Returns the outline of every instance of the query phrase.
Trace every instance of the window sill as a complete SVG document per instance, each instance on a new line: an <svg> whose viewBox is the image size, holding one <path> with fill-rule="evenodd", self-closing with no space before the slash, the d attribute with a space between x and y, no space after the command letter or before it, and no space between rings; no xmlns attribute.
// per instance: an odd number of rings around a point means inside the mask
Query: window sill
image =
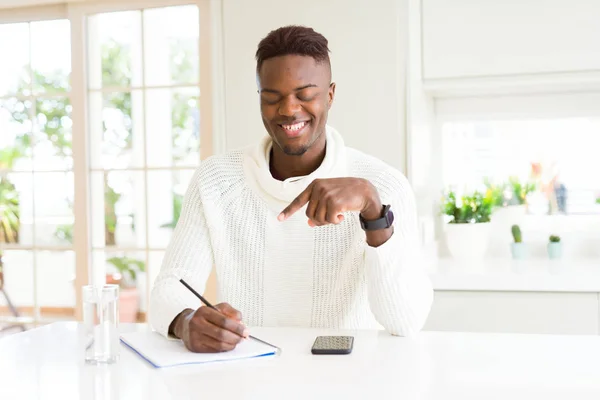
<svg viewBox="0 0 600 400"><path fill-rule="evenodd" d="M533 259L516 261L509 259L485 259L479 262L466 263L451 259L434 259L428 266L429 275L435 291L515 291L538 292L583 292L600 293L600 259L565 259L561 260Z"/></svg>

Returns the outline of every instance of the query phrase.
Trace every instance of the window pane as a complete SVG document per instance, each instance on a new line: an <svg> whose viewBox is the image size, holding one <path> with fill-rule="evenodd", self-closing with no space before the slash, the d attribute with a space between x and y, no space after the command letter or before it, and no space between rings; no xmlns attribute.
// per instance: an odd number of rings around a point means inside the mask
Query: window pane
<svg viewBox="0 0 600 400"><path fill-rule="evenodd" d="M0 96L17 93L21 95L27 95L31 94L30 88L31 84L31 80L29 70L29 26L26 22L16 24L0 24L0 52L3 56L0 65Z"/></svg>
<svg viewBox="0 0 600 400"><path fill-rule="evenodd" d="M160 271L165 252L163 251L149 251L149 257L148 266L146 274L150 276L146 277L138 281L138 287L140 291L140 311L145 312L147 315L148 309L148 301L150 293L154 285L155 280L157 276Z"/></svg>
<svg viewBox="0 0 600 400"><path fill-rule="evenodd" d="M74 216L73 211L74 189L74 182L73 173L34 173L35 195L35 224L36 246L63 245L72 245Z"/></svg>
<svg viewBox="0 0 600 400"><path fill-rule="evenodd" d="M72 107L68 98L40 98L36 99L36 128L34 158L34 169L39 171L50 170L68 170L72 168L72 121L71 117Z"/></svg>
<svg viewBox="0 0 600 400"><path fill-rule="evenodd" d="M13 98L0 99L0 169L17 170L31 170L32 166L31 159L31 140L32 122L30 116L32 112L32 101Z"/></svg>
<svg viewBox="0 0 600 400"><path fill-rule="evenodd" d="M529 214L600 214L600 182L593 179L593 172L600 170L600 159L596 154L600 144L600 118L568 118L566 119L489 121L477 122L447 123L443 125L444 173L444 183L459 190L485 188L484 181L488 180L496 185L506 185L503 202L510 204L519 201L518 184L531 187L531 191L525 196Z"/></svg>
<svg viewBox="0 0 600 400"><path fill-rule="evenodd" d="M164 89L147 90L146 99L146 133L148 165L152 167L188 166L195 166L199 164L200 130L200 115L198 107L199 90L195 88L174 90Z"/></svg>
<svg viewBox="0 0 600 400"><path fill-rule="evenodd" d="M34 93L42 93L63 92L70 89L69 78L71 70L70 37L70 24L68 20L51 20L51 21L31 22L31 59L33 78L33 85Z"/></svg>
<svg viewBox="0 0 600 400"><path fill-rule="evenodd" d="M146 248L145 231L145 188L143 172L127 172L115 171L113 172L94 172L91 177L92 219L92 239L94 248L115 247Z"/></svg>
<svg viewBox="0 0 600 400"><path fill-rule="evenodd" d="M105 13L92 16L88 18L88 56L89 62L88 79L90 88L111 87L121 87L140 86L142 82L141 77L141 11L127 11L125 12Z"/></svg>
<svg viewBox="0 0 600 400"><path fill-rule="evenodd" d="M144 29L145 57L144 64L146 85L166 85L198 82L199 18L199 11L197 6L179 6L174 7L151 9L144 11Z"/></svg>
<svg viewBox="0 0 600 400"><path fill-rule="evenodd" d="M93 251L93 267L95 271L106 271L106 279L107 283L116 283L120 285L119 308L120 322L136 322L141 300L139 285L145 281L146 259L145 252L115 252Z"/></svg>
<svg viewBox="0 0 600 400"><path fill-rule="evenodd" d="M90 94L90 145L92 168L123 169L130 167L143 167L144 154L143 135L143 107L141 90L132 92L96 93Z"/></svg>
<svg viewBox="0 0 600 400"><path fill-rule="evenodd" d="M3 222L0 228L0 243L4 243L14 245L31 246L33 239L33 192L32 177L31 173L9 173L7 174L0 174L0 218Z"/></svg>
<svg viewBox="0 0 600 400"><path fill-rule="evenodd" d="M149 244L151 248L166 248L169 243L172 232L178 220L181 211L182 201L190 181L194 173L194 170L178 170L174 171L148 171L148 209L153 211L148 214L149 238Z"/></svg>
<svg viewBox="0 0 600 400"><path fill-rule="evenodd" d="M37 279L37 290L38 302L42 317L73 319L76 302L75 297L75 255L73 251L54 252L48 251L36 251Z"/></svg>
<svg viewBox="0 0 600 400"><path fill-rule="evenodd" d="M29 316L33 315L33 307L34 303L33 298L33 257L32 252L16 250L2 250L2 268L3 274L4 290L8 296L11 302L17 309L21 316ZM0 295L0 316L12 315L7 302L4 296Z"/></svg>

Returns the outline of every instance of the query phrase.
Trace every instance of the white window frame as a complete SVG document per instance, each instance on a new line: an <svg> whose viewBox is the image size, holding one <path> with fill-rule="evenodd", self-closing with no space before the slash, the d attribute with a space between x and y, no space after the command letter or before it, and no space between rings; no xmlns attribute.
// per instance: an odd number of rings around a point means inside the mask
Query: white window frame
<svg viewBox="0 0 600 400"><path fill-rule="evenodd" d="M445 122L498 120L566 118L573 117L600 117L600 91L579 92L574 90L555 93L521 93L494 95L449 96L433 98L433 104L434 114L432 126L432 155L435 178L438 187L434 188L439 194L444 189L442 173L444 153L442 146L442 127ZM595 227L600 221L600 215L576 215L563 220L564 229L568 232L581 231L583 240L596 240ZM551 226L553 216L526 216L527 220L543 229L543 227ZM444 236L439 216L435 215L437 232L436 237L439 241ZM582 223L586 223L584 229L579 229ZM591 257L585 253L584 259Z"/></svg>
<svg viewBox="0 0 600 400"><path fill-rule="evenodd" d="M185 5L196 5L200 10L199 55L199 78L198 85L200 89L199 106L201 114L200 139L201 144L200 160L226 150L225 125L224 75L222 35L222 0L132 0L126 1L110 0L108 1L86 1L66 4L31 6L7 10L0 9L0 23L29 22L54 19L69 19L71 28L71 90L68 96L72 105L72 132L86 132L82 135L74 134L72 139L74 186L74 213L73 250L75 254L76 275L75 282L75 319L82 320L82 307L81 288L92 282L93 277L103 275L105 271L92 271L91 211L90 178L91 174L89 148L90 137L88 107L87 62L87 52L88 40L86 28L86 20L88 15L101 13ZM18 323L32 323L36 325L45 321L37 311L32 318L24 318ZM39 305L35 294L36 288L34 283L34 309L39 311ZM151 289L149 283L150 275L146 274L147 297ZM148 244L146 240L146 248L136 249L148 253ZM38 278L34 267L34 282Z"/></svg>

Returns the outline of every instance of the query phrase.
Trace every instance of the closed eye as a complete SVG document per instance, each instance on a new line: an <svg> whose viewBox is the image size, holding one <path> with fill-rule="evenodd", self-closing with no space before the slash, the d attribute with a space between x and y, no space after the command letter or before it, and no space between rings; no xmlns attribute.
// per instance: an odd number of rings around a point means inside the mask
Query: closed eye
<svg viewBox="0 0 600 400"><path fill-rule="evenodd" d="M272 93L263 93L265 94L261 94L261 100L266 104L272 105L275 104L280 101L280 96L277 95Z"/></svg>
<svg viewBox="0 0 600 400"><path fill-rule="evenodd" d="M301 101L303 101L308 102L314 100L319 94L318 90L312 89L305 89L299 92L298 91L297 98Z"/></svg>

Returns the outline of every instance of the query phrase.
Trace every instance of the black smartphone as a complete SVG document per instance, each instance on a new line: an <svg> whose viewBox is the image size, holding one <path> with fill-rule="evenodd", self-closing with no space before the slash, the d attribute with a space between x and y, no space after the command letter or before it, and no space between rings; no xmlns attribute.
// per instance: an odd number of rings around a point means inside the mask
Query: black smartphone
<svg viewBox="0 0 600 400"><path fill-rule="evenodd" d="M352 336L318 336L315 340L311 350L312 354L349 354L352 352L354 339Z"/></svg>

